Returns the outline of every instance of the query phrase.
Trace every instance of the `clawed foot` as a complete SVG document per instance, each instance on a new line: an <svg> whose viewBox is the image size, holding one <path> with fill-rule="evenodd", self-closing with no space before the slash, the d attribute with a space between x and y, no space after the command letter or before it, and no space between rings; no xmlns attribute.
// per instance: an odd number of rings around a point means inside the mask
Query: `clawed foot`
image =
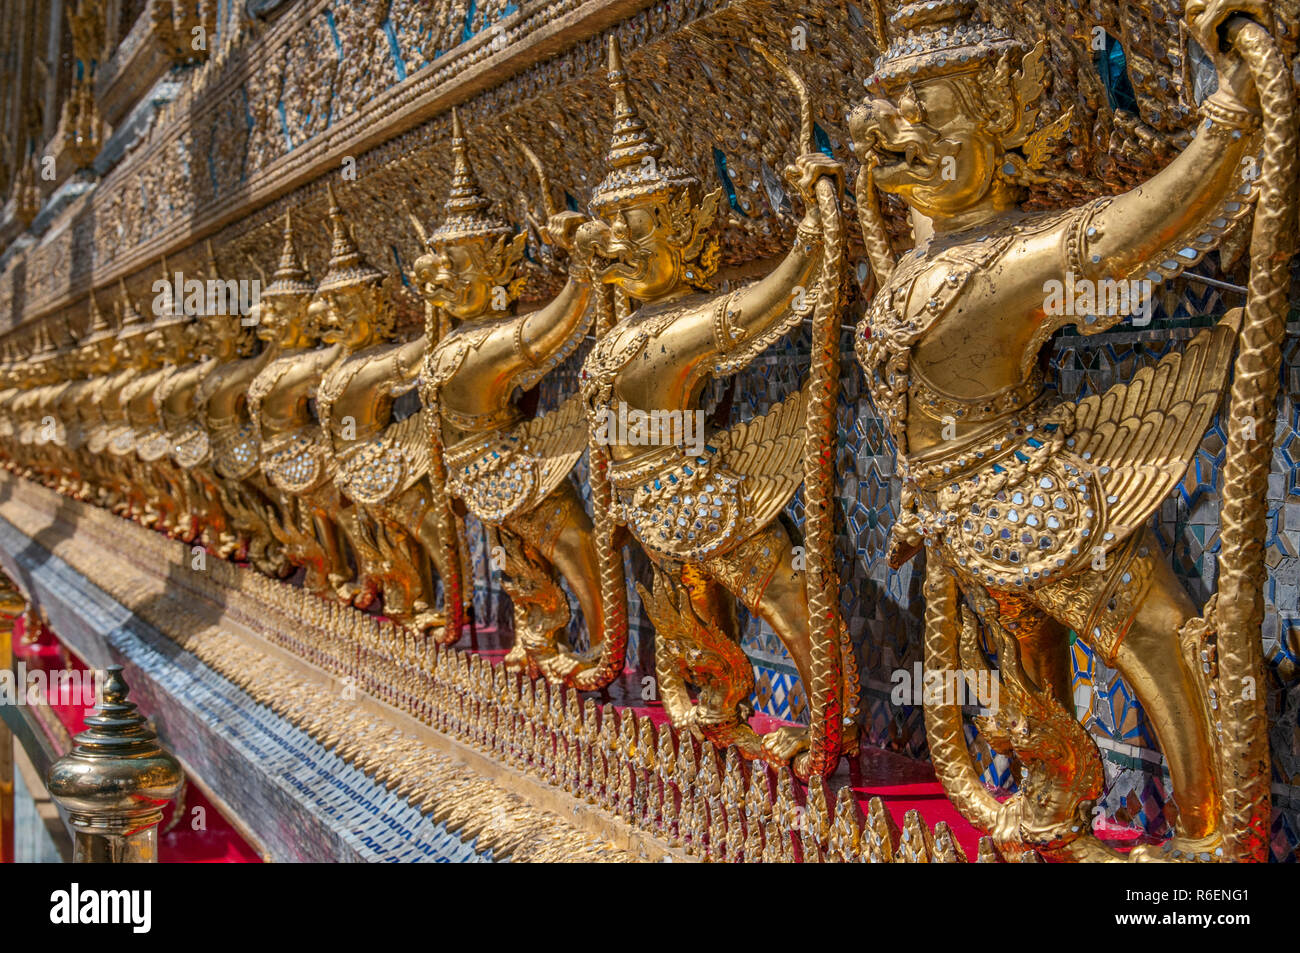
<svg viewBox="0 0 1300 953"><path fill-rule="evenodd" d="M356 608L364 610L373 605L379 594L379 585L372 580L367 580L356 588L350 602Z"/></svg>
<svg viewBox="0 0 1300 953"><path fill-rule="evenodd" d="M260 572L273 578L284 579L293 572L293 567L281 552L265 550L257 555L249 554L249 561L253 563Z"/></svg>
<svg viewBox="0 0 1300 953"><path fill-rule="evenodd" d="M577 672L589 669L590 665L574 654L566 652L560 652L537 660L538 667L549 682L556 684L571 684L573 678Z"/></svg>
<svg viewBox="0 0 1300 953"><path fill-rule="evenodd" d="M446 631L446 618L444 613L433 611L416 612L411 619L410 626L420 632L440 642Z"/></svg>
<svg viewBox="0 0 1300 953"><path fill-rule="evenodd" d="M800 726L786 726L768 733L762 736L762 745L765 751L774 759L785 763L809 747L809 728Z"/></svg>
<svg viewBox="0 0 1300 953"><path fill-rule="evenodd" d="M222 533L219 538L218 551L219 555L223 558L237 557L246 554L246 548L242 540L232 534L226 533Z"/></svg>
<svg viewBox="0 0 1300 953"><path fill-rule="evenodd" d="M331 573L328 578L330 586L334 591L341 602L352 605L360 609L365 609L373 604L378 594L378 585L371 580L367 580L364 584L360 584L339 574Z"/></svg>
<svg viewBox="0 0 1300 953"><path fill-rule="evenodd" d="M1174 836L1157 845L1144 845L1134 848L1128 856L1132 862L1155 862L1212 863L1225 861L1222 835L1217 832L1200 838L1193 838Z"/></svg>
<svg viewBox="0 0 1300 953"><path fill-rule="evenodd" d="M337 586L318 569L308 566L304 578L303 585L308 591L323 597L337 596Z"/></svg>
<svg viewBox="0 0 1300 953"><path fill-rule="evenodd" d="M806 727L786 726L763 736L763 748L773 757L779 758L783 761L794 759L811 748L810 730ZM838 757L854 757L858 750L858 724L850 722L843 725ZM796 760L794 767L796 774L803 778L806 773Z"/></svg>
<svg viewBox="0 0 1300 953"><path fill-rule="evenodd" d="M503 658L503 664L507 671L525 671L528 667L528 657L522 645L517 641Z"/></svg>

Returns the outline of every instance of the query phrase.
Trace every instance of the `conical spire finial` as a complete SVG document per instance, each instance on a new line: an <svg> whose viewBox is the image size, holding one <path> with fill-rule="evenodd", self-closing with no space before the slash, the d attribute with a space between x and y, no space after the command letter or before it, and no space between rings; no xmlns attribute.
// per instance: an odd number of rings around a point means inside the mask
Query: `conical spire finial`
<svg viewBox="0 0 1300 953"><path fill-rule="evenodd" d="M327 195L330 203L329 214L333 230L331 256L326 273L316 291L320 292L329 291L344 287L370 283L379 284L385 275L367 262L358 247L335 194L332 183L327 183Z"/></svg>
<svg viewBox="0 0 1300 953"><path fill-rule="evenodd" d="M65 314L63 318L63 349L68 350L76 348L80 340L80 336L78 333L71 314Z"/></svg>
<svg viewBox="0 0 1300 953"><path fill-rule="evenodd" d="M664 149L654 141L638 112L628 86L628 77L623 65L621 48L617 36L610 35L608 47L608 83L613 93L615 102L613 136L610 150L607 156L607 165L612 169L642 164L648 155L658 160Z"/></svg>
<svg viewBox="0 0 1300 953"><path fill-rule="evenodd" d="M296 247L295 234L290 211L286 211L284 217L282 249L280 259L269 286L262 290L262 296L293 295L309 295L313 290L309 274L303 263Z"/></svg>
<svg viewBox="0 0 1300 953"><path fill-rule="evenodd" d="M472 179L472 173L469 164L467 152L467 143L459 111L456 107L452 107L452 145L456 177L463 177Z"/></svg>
<svg viewBox="0 0 1300 953"><path fill-rule="evenodd" d="M492 213L490 201L483 192L475 176L469 157L468 142L458 109L452 108L452 144L453 166L452 181L444 208L444 220L426 240L426 245L445 244L476 237L491 238L497 236L507 236L513 233L513 228Z"/></svg>
<svg viewBox="0 0 1300 953"><path fill-rule="evenodd" d="M628 83L628 75L624 67L621 48L617 36L611 35L608 48L608 83L614 97L614 118L611 145L606 157L608 173L592 193L591 207L600 214L632 199L686 190L696 194L700 188L700 181L690 172L662 161L664 148L656 142L638 111Z"/></svg>
<svg viewBox="0 0 1300 953"><path fill-rule="evenodd" d="M119 278L120 302L122 310L122 316L118 333L119 338L130 337L148 330L148 326L143 317L137 309L129 294L123 278Z"/></svg>
<svg viewBox="0 0 1300 953"><path fill-rule="evenodd" d="M93 288L88 297L88 306L90 321L88 330L92 333L108 329L109 325L98 305Z"/></svg>
<svg viewBox="0 0 1300 953"><path fill-rule="evenodd" d="M81 340L82 345L94 344L111 336L115 333L112 326L99 307L93 289L89 295L88 305L89 309L89 321L86 336Z"/></svg>
<svg viewBox="0 0 1300 953"><path fill-rule="evenodd" d="M34 362L42 363L53 356L55 349L49 333L48 326L44 321L37 325L34 345L31 357Z"/></svg>
<svg viewBox="0 0 1300 953"><path fill-rule="evenodd" d="M108 666L101 688L102 703L85 721L88 728L75 736L73 750L51 766L47 786L52 796L69 813L78 836L78 853L101 858L112 856L138 861L157 860L156 837L153 828L161 821L163 804L175 797L184 778L180 764L159 744L157 736L128 697L129 690L118 665ZM91 834L105 838L110 844L97 849L85 839Z"/></svg>

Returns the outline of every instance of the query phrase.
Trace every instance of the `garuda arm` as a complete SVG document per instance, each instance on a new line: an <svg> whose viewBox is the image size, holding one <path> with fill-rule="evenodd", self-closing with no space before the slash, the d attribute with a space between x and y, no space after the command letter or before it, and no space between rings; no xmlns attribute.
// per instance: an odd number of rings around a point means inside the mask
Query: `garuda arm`
<svg viewBox="0 0 1300 953"><path fill-rule="evenodd" d="M798 227L795 243L782 261L762 279L710 302L707 321L679 322L665 332L661 339L676 339L682 353L693 355L698 375L735 373L811 314L817 297L817 279L823 256L821 220L816 201L811 198L815 182L826 175L842 183L842 166L819 152L799 157L789 174L803 194L807 212Z"/></svg>
<svg viewBox="0 0 1300 953"><path fill-rule="evenodd" d="M591 320L589 309L590 286L582 270L575 267L561 291L542 308L497 324L485 340L477 347L472 367L468 363L443 387L447 390L473 390L476 400L451 400L456 405L479 403L483 393L508 395L516 385L526 390L573 352L588 330Z"/></svg>
<svg viewBox="0 0 1300 953"><path fill-rule="evenodd" d="M1091 282L1139 280L1156 283L1176 276L1215 248L1233 225L1247 216L1252 206L1260 143L1258 95L1238 58L1218 52L1219 88L1203 102L1191 143L1167 167L1142 185L1115 197L1098 199L1071 216L1058 233L1044 237L1046 247L1025 248L1025 254L1049 258L1052 266ZM1048 316L1034 342L1038 343L1066 324L1077 324L1081 332L1091 334L1117 324L1125 315L1101 313L1090 322L1062 316Z"/></svg>

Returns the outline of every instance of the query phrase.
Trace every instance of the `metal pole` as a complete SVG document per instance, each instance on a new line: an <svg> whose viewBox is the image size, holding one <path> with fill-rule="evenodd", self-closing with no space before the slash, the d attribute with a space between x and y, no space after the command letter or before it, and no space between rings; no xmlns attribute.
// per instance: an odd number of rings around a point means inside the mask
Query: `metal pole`
<svg viewBox="0 0 1300 953"><path fill-rule="evenodd" d="M14 736L6 724L0 719L0 863L13 863L15 855L14 822ZM0 573L0 672L12 671L13 665L12 639L15 617L22 611L25 601L21 593L6 576Z"/></svg>
<svg viewBox="0 0 1300 953"><path fill-rule="evenodd" d="M4 722L0 720L0 864L14 863L14 764L13 749L14 739L12 733ZM0 641L6 636L0 635Z"/></svg>

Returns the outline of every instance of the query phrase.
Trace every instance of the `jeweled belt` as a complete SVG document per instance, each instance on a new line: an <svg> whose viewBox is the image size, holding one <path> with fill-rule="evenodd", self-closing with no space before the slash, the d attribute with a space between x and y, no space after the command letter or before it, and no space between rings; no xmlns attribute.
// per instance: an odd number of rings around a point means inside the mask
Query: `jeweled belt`
<svg viewBox="0 0 1300 953"><path fill-rule="evenodd" d="M145 462L154 462L168 455L170 444L167 434L160 428L154 427L144 432L135 440L135 447L138 457Z"/></svg>
<svg viewBox="0 0 1300 953"><path fill-rule="evenodd" d="M262 449L262 468L274 485L290 493L301 493L317 488L326 476L324 449L317 435L301 430L292 433L281 435L265 443Z"/></svg>
<svg viewBox="0 0 1300 953"><path fill-rule="evenodd" d="M716 449L708 447L702 456L687 453L678 445L656 447L629 460L613 463L610 468L610 481L617 494L623 522L631 528L642 544L674 559L696 560L728 550L743 540L739 530L743 506L738 493L739 481L735 475L725 472Z"/></svg>
<svg viewBox="0 0 1300 953"><path fill-rule="evenodd" d="M941 442L926 450L900 458L900 468L903 479L918 490L936 491L953 480L982 467L991 460L1012 452L1011 448L1035 430L1037 420L1046 416L1054 405L1044 393L1039 395L1008 418L1002 418L968 433L959 440Z"/></svg>
<svg viewBox="0 0 1300 953"><path fill-rule="evenodd" d="M521 438L513 431L494 431L465 438L446 450L445 455L449 491L463 500L477 518L493 523L501 523L529 503L537 486L536 460L531 454L520 453Z"/></svg>
<svg viewBox="0 0 1300 953"><path fill-rule="evenodd" d="M221 476L231 479L243 479L253 472L259 463L260 450L251 422L246 422L241 426L230 425L219 430L213 430L211 437L214 467Z"/></svg>
<svg viewBox="0 0 1300 953"><path fill-rule="evenodd" d="M189 469L206 461L209 455L210 443L206 430L195 421L191 421L171 437L171 456L175 463L185 469Z"/></svg>
<svg viewBox="0 0 1300 953"><path fill-rule="evenodd" d="M370 504L384 503L403 490L413 477L412 461L408 460L399 442L392 439L385 433L380 434L350 448L338 455L338 464L335 480L340 490L359 503Z"/></svg>
<svg viewBox="0 0 1300 953"><path fill-rule="evenodd" d="M110 432L107 442L107 447L110 453L116 456L122 456L130 454L135 449L135 437L134 430L129 426L119 427Z"/></svg>

